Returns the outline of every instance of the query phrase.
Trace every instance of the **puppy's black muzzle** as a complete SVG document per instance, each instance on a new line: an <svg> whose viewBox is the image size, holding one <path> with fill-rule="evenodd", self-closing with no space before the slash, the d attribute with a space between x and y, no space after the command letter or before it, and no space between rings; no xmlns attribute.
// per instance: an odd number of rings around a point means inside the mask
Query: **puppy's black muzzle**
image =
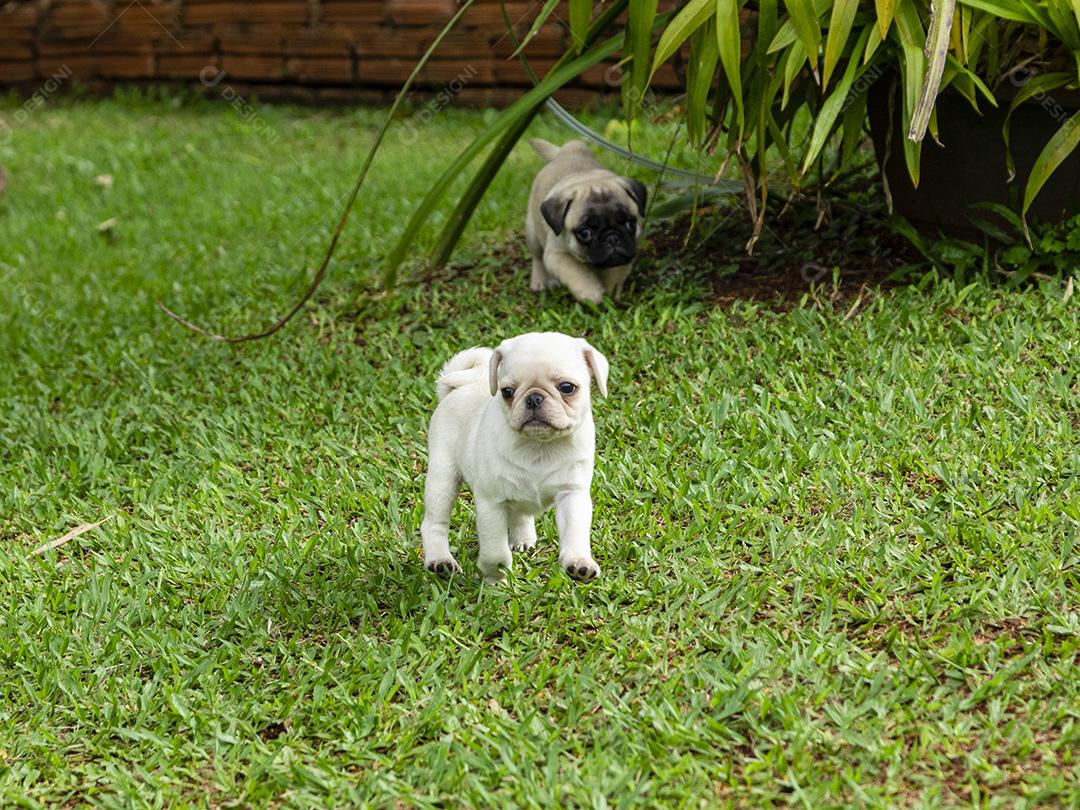
<svg viewBox="0 0 1080 810"><path fill-rule="evenodd" d="M615 267L626 264L632 261L636 253L636 240L623 229L611 228L603 231L591 241L586 252L588 262L592 267L603 268Z"/></svg>

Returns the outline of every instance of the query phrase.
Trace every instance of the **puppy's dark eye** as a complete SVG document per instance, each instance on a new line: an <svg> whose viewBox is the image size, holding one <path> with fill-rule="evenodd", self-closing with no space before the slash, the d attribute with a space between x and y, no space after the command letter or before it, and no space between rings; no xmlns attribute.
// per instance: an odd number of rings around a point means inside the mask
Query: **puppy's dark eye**
<svg viewBox="0 0 1080 810"><path fill-rule="evenodd" d="M570 395L576 392L577 388L575 384L568 382L564 382L558 385L558 389L562 394L566 395Z"/></svg>
<svg viewBox="0 0 1080 810"><path fill-rule="evenodd" d="M636 227L636 222L633 220L626 220L624 223L624 227L628 230L633 231Z"/></svg>
<svg viewBox="0 0 1080 810"><path fill-rule="evenodd" d="M587 242L592 236L592 229L588 227L582 227L576 231L576 236L580 241Z"/></svg>
<svg viewBox="0 0 1080 810"><path fill-rule="evenodd" d="M512 399L514 394L514 389L510 387L505 387L501 389L502 397L506 400Z"/></svg>

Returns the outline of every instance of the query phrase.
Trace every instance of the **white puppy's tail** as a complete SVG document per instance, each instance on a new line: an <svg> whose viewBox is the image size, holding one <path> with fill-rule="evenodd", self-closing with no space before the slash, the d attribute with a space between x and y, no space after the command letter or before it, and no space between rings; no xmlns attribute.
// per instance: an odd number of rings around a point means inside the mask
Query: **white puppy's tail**
<svg viewBox="0 0 1080 810"><path fill-rule="evenodd" d="M536 152L547 162L553 160L560 150L561 147L539 138L529 139L529 143Z"/></svg>
<svg viewBox="0 0 1080 810"><path fill-rule="evenodd" d="M452 357L442 368L436 380L437 397L440 401L453 390L469 383L474 382L478 379L477 370L482 371L483 379L486 379L489 363L493 352L491 348L475 347L460 352Z"/></svg>

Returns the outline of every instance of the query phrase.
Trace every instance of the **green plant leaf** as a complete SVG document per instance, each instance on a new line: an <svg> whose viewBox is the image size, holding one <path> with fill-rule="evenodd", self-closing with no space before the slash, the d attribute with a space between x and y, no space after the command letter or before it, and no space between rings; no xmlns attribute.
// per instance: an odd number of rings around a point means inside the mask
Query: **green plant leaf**
<svg viewBox="0 0 1080 810"><path fill-rule="evenodd" d="M1036 160L1026 185L1022 212L1024 216L1047 180L1060 165L1076 148L1080 140L1080 112L1077 112L1063 124L1051 138Z"/></svg>
<svg viewBox="0 0 1080 810"><path fill-rule="evenodd" d="M695 31L690 37L690 56L687 74L687 127L689 140L694 147L701 147L706 134L706 117L709 93L714 81L719 58L719 48L713 20L709 20L706 24Z"/></svg>
<svg viewBox="0 0 1080 810"><path fill-rule="evenodd" d="M823 91L828 86L833 70L841 57L848 39L860 0L835 0L832 6L825 49L822 85Z"/></svg>
<svg viewBox="0 0 1080 810"><path fill-rule="evenodd" d="M681 9L671 21L662 34L656 47L650 77L650 81L656 70L670 58L690 36L690 34L715 14L715 0L691 0L688 4Z"/></svg>
<svg viewBox="0 0 1080 810"><path fill-rule="evenodd" d="M509 58L517 58L521 52L528 44L548 19L558 5L561 0L546 0L545 4L530 27L528 32L514 51Z"/></svg>
<svg viewBox="0 0 1080 810"><path fill-rule="evenodd" d="M716 30L720 59L728 83L731 88L736 110L736 123L741 138L745 128L745 114L740 70L741 54L741 39L739 23L739 0L716 0Z"/></svg>
<svg viewBox="0 0 1080 810"><path fill-rule="evenodd" d="M860 66L859 59L854 56L849 58L843 75L836 89L825 101L816 115L808 147L802 164L801 173L804 177L817 158L830 134L837 119L843 110L850 89L857 75L867 72L869 66ZM854 53L861 51L870 35L870 27L864 27L854 49Z"/></svg>
<svg viewBox="0 0 1080 810"><path fill-rule="evenodd" d="M837 165L837 173L843 167L848 166L856 150L862 142L864 137L864 126L866 119L867 101L869 92L867 88L849 97L843 109L841 146L839 159Z"/></svg>
<svg viewBox="0 0 1080 810"><path fill-rule="evenodd" d="M893 20L895 7L895 0L875 0L875 4L879 33L883 42L887 38L889 29Z"/></svg>
<svg viewBox="0 0 1080 810"><path fill-rule="evenodd" d="M590 48L579 56L556 65L539 83L499 114L495 121L479 134L468 147L462 151L429 191L419 206L415 209L398 241L388 256L383 282L387 288L392 287L396 277L396 272L423 225L453 182L481 151L497 137L520 121L523 117L535 114L535 110L554 92L589 68L618 51L624 41L621 34ZM625 8L625 3L615 2L607 11Z"/></svg>
<svg viewBox="0 0 1080 810"><path fill-rule="evenodd" d="M573 46L572 50L576 53L581 53L586 44L586 39L592 14L592 0L569 0L569 27Z"/></svg>
<svg viewBox="0 0 1080 810"><path fill-rule="evenodd" d="M624 115L627 121L632 121L636 116L649 82L652 36L657 12L658 0L629 0L629 10L625 44L622 52L631 57L628 69L629 73L622 85Z"/></svg>
<svg viewBox="0 0 1080 810"><path fill-rule="evenodd" d="M1037 21L1026 8L1017 3L1006 0L960 0L961 3L972 8L981 10L1001 19L1030 24L1037 24Z"/></svg>
<svg viewBox="0 0 1080 810"><path fill-rule="evenodd" d="M785 0L785 5L789 13L797 35L800 40L813 72L817 74L818 54L821 42L821 31L820 24L813 0Z"/></svg>
<svg viewBox="0 0 1080 810"><path fill-rule="evenodd" d="M922 89L913 111L907 138L913 141L921 141L925 135L936 100L948 54L952 24L955 12L955 0L933 0L925 51L927 62Z"/></svg>
<svg viewBox="0 0 1080 810"><path fill-rule="evenodd" d="M1011 118L1016 108L1033 97L1067 85L1071 77L1070 73L1060 72L1052 72L1031 77L1018 91L1009 106L1002 127L1002 135L1006 150L1006 162L1008 175L1010 180L1015 176L1015 165L1011 150Z"/></svg>
<svg viewBox="0 0 1080 810"><path fill-rule="evenodd" d="M757 63L764 67L770 62L767 58L769 47L777 29L777 0L758 0L758 12L756 22L755 53Z"/></svg>

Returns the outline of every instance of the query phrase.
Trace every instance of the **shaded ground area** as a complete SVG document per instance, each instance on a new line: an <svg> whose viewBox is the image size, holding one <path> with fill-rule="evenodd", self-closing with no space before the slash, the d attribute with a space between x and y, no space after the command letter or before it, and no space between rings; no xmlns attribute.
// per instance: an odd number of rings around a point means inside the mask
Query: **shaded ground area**
<svg viewBox="0 0 1080 810"><path fill-rule="evenodd" d="M644 272L637 285L647 287L650 283L649 263L659 275L668 272L700 272L708 281L718 303L747 299L770 303L781 310L796 305L804 295L824 295L835 301L856 297L865 289L889 288L903 282L909 269L921 258L910 242L890 228L884 204L873 198L873 188L832 201L830 217L818 225L815 201L802 199L783 209L782 200L770 203L770 214L751 255L744 248L752 230L745 208L723 211L705 210L694 223L688 215L672 223L658 224L650 235Z"/></svg>

